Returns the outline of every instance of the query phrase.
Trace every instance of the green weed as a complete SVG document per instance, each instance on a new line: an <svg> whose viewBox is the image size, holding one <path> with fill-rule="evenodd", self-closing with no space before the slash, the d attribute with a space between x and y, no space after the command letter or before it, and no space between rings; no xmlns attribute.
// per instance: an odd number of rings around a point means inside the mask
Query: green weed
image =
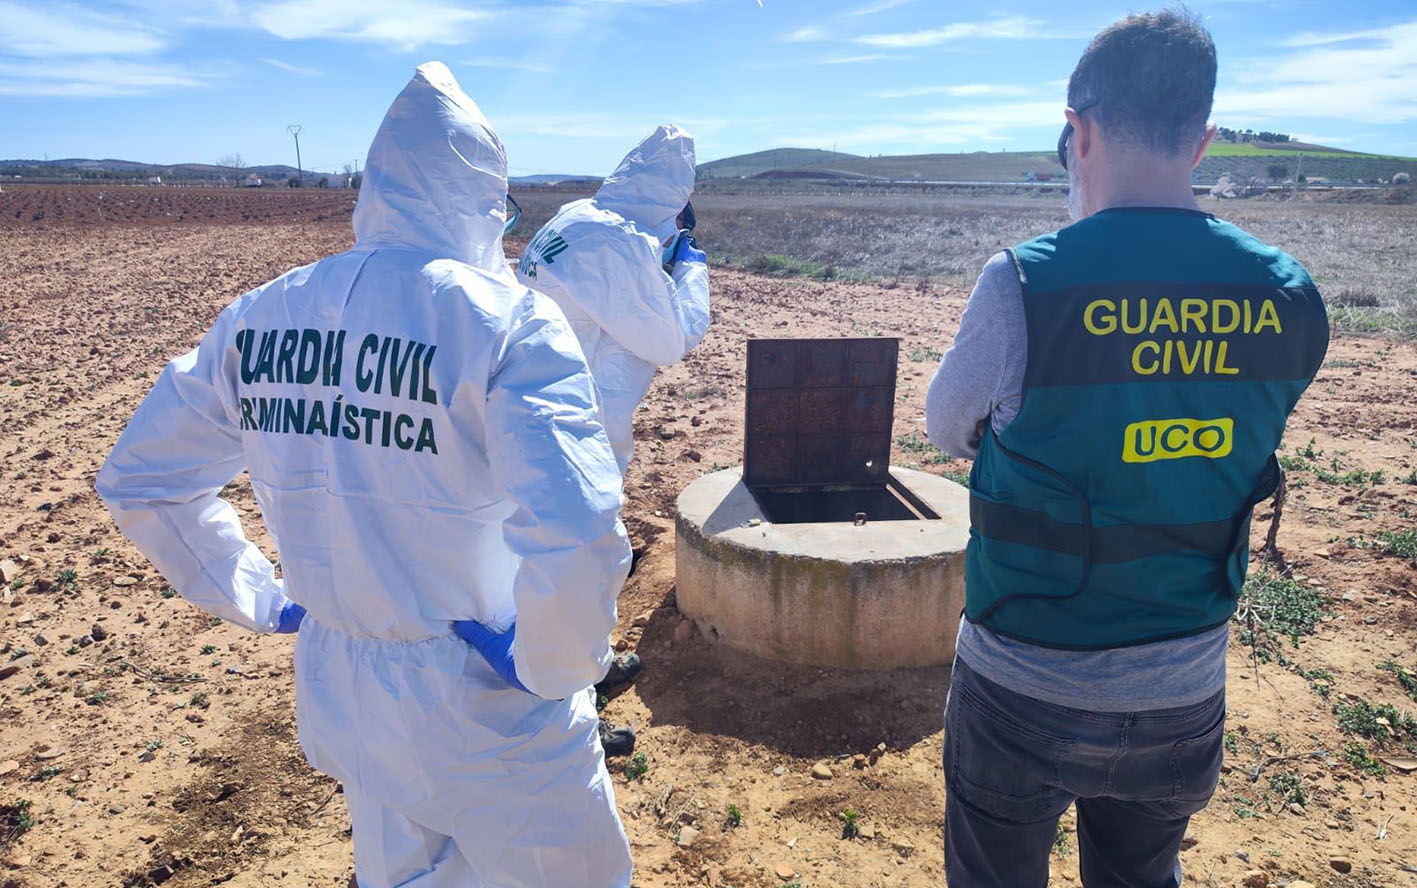
<svg viewBox="0 0 1417 888"><path fill-rule="evenodd" d="M1289 639L1293 647L1298 648L1301 637L1314 634L1315 628L1326 613L1327 599L1318 591L1288 578L1264 571L1250 576L1241 592L1239 609L1236 619L1248 628L1241 632L1241 642L1258 649L1260 641L1248 627L1251 617L1260 632L1273 638L1284 637Z"/></svg>
<svg viewBox="0 0 1417 888"><path fill-rule="evenodd" d="M1400 712L1390 704L1375 705L1361 698L1335 701L1332 708L1337 717L1340 729L1347 733L1370 739L1384 741L1402 734L1410 737L1417 732L1417 723L1410 714Z"/></svg>
<svg viewBox="0 0 1417 888"><path fill-rule="evenodd" d="M647 755L642 751L634 753L630 761L625 766L625 774L627 779L631 781L636 781L642 779L647 773L649 769Z"/></svg>
<svg viewBox="0 0 1417 888"><path fill-rule="evenodd" d="M1308 799L1299 777L1291 773L1282 773L1271 776L1269 782L1270 788L1280 799L1283 805L1297 804L1301 806L1307 805Z"/></svg>
<svg viewBox="0 0 1417 888"><path fill-rule="evenodd" d="M1379 670L1393 674L1410 698L1417 702L1417 675L1404 668L1392 660L1386 660L1376 665Z"/></svg>
<svg viewBox="0 0 1417 888"><path fill-rule="evenodd" d="M1386 767L1379 761L1371 756L1364 745L1358 741L1349 741L1344 747L1342 758L1361 772L1373 776L1381 776L1386 774Z"/></svg>
<svg viewBox="0 0 1417 888"><path fill-rule="evenodd" d="M20 799L11 805L0 805L0 837L14 838L30 830L37 824L31 813L32 803L29 799Z"/></svg>
<svg viewBox="0 0 1417 888"><path fill-rule="evenodd" d="M859 818L859 814L852 809L848 808L839 815L844 822L842 837L845 839L853 839L859 837L860 833Z"/></svg>
<svg viewBox="0 0 1417 888"><path fill-rule="evenodd" d="M743 818L741 810L737 804L730 804L727 806L726 819L727 825L732 828L736 828L742 825Z"/></svg>

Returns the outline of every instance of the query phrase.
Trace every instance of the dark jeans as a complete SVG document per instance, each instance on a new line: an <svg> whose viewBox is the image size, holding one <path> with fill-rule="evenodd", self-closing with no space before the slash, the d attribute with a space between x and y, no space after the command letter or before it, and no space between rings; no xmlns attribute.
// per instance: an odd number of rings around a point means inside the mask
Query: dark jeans
<svg viewBox="0 0 1417 888"><path fill-rule="evenodd" d="M1182 880L1178 854L1190 816L1205 808L1217 784L1223 752L1225 692L1194 706L1132 713L1095 712L1056 705L1011 692L956 661L946 713L944 765L947 792L945 830L947 883L952 888L1047 888L1049 861L1060 815L1076 801L1081 874L1085 888L1177 888Z"/></svg>

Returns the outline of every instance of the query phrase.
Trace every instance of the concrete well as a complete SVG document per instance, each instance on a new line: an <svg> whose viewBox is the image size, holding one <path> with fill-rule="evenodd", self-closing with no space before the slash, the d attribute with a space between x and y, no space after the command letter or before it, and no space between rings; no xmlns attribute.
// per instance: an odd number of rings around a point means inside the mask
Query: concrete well
<svg viewBox="0 0 1417 888"><path fill-rule="evenodd" d="M676 598L680 612L695 620L705 638L781 661L843 668L894 668L948 664L953 660L959 617L964 604L964 554L969 527L967 490L956 483L922 472L892 467L891 474L934 511L940 519L878 521L856 526L851 522L770 524L737 469L715 472L692 483L679 495L676 525Z"/></svg>

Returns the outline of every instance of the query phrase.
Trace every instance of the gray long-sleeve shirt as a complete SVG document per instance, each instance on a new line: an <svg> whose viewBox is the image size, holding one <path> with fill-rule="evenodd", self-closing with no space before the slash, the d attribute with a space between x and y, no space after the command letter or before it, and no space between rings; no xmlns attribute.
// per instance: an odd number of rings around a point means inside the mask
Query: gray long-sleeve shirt
<svg viewBox="0 0 1417 888"><path fill-rule="evenodd" d="M1145 711L1190 705L1204 701L1224 687L1228 625L1185 638L1104 651L1067 651L1033 645L1001 637L984 627L962 620L956 654L983 676L1018 693L1055 704L1098 711ZM1019 414L1027 355L1027 330L1020 279L1008 254L999 253L986 264L969 299L954 341L929 385L926 406L926 431L933 444L952 456L969 459L977 455L985 422L991 423L995 434L1002 433Z"/></svg>

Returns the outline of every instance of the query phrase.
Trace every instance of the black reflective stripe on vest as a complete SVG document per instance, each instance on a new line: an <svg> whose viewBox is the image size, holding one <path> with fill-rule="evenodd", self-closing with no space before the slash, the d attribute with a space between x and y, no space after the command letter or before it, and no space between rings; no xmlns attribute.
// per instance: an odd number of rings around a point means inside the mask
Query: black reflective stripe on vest
<svg viewBox="0 0 1417 888"><path fill-rule="evenodd" d="M1238 519L1189 524L1161 525L1128 525L1093 527L1090 536L1083 525L1059 521L1043 512L987 501L972 495L970 502L971 524L980 535L991 540L1028 546L1083 558L1090 556L1093 563L1119 563L1172 552L1193 551L1217 557L1227 557L1233 549Z"/></svg>
<svg viewBox="0 0 1417 888"><path fill-rule="evenodd" d="M1133 524L1087 528L1081 524L1060 521L1044 512L989 501L972 494L970 500L971 525L982 537L996 541L1024 545L1086 559L1093 563L1119 563L1172 552L1197 552L1227 559L1247 542L1245 531L1253 508L1274 494L1280 482L1281 471L1276 458L1271 455L1260 481L1245 502L1240 514L1233 518L1190 524Z"/></svg>

